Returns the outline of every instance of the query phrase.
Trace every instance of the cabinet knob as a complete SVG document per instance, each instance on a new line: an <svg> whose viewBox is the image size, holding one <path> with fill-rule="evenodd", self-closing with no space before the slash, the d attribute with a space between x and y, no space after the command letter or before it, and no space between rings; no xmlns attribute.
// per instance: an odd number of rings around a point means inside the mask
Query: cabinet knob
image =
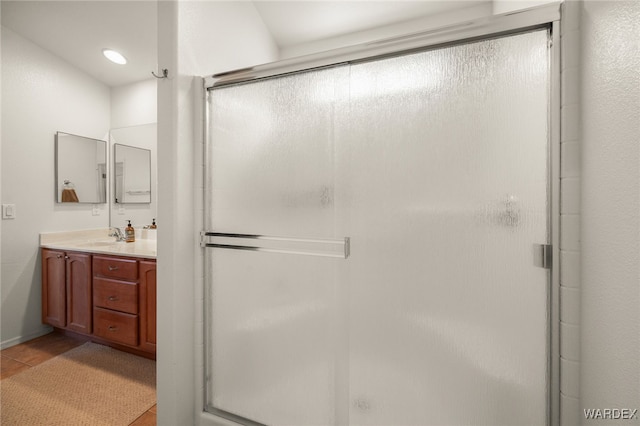
<svg viewBox="0 0 640 426"><path fill-rule="evenodd" d="M63 257L60 253L59 255L58 253L57 258L62 258Z"/></svg>
<svg viewBox="0 0 640 426"><path fill-rule="evenodd" d="M70 259L68 258L70 257L65 255L64 258L66 259Z"/></svg>
<svg viewBox="0 0 640 426"><path fill-rule="evenodd" d="M119 267L117 266L113 266L109 265L108 268L109 271L115 271L119 269Z"/></svg>
<svg viewBox="0 0 640 426"><path fill-rule="evenodd" d="M116 301L118 300L117 296L109 296L108 299L110 301Z"/></svg>
<svg viewBox="0 0 640 426"><path fill-rule="evenodd" d="M118 329L118 327L116 326L109 326L108 329L108 331L113 332L117 331Z"/></svg>

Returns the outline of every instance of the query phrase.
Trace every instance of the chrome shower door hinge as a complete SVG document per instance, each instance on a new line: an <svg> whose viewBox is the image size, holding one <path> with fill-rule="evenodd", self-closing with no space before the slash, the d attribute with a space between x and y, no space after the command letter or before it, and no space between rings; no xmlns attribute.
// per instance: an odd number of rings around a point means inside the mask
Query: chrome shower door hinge
<svg viewBox="0 0 640 426"><path fill-rule="evenodd" d="M552 259L553 249L552 245L548 244L534 244L534 265L546 269L551 269L552 265Z"/></svg>

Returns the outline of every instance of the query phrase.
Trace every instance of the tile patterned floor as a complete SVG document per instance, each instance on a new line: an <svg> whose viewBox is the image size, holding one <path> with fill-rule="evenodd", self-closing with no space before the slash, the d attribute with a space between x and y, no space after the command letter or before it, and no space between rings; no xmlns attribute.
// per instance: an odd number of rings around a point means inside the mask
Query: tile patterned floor
<svg viewBox="0 0 640 426"><path fill-rule="evenodd" d="M70 336L55 331L48 334L18 345L0 351L0 379L4 379L21 372L34 366L83 344L88 340L82 337ZM155 404L153 407L143 414L128 426L149 426L156 425L156 420L157 412Z"/></svg>

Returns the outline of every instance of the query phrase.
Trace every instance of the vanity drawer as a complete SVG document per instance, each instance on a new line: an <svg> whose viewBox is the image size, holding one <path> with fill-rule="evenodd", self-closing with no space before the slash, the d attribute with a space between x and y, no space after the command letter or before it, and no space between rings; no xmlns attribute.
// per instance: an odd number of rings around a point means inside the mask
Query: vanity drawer
<svg viewBox="0 0 640 426"><path fill-rule="evenodd" d="M104 338L117 343L121 343L132 346L138 346L138 316L136 315L113 311L95 307L94 310L94 335Z"/></svg>
<svg viewBox="0 0 640 426"><path fill-rule="evenodd" d="M138 284L130 282L118 281L108 279L94 278L93 283L93 305L96 306L134 314L138 314Z"/></svg>
<svg viewBox="0 0 640 426"><path fill-rule="evenodd" d="M136 281L138 277L138 266L136 260L97 256L93 255L93 266L94 276L119 279L123 280Z"/></svg>

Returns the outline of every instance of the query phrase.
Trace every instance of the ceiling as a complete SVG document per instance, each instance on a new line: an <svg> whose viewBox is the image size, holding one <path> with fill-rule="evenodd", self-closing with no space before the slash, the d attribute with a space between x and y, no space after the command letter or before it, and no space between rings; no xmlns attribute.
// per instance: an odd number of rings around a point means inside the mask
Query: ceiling
<svg viewBox="0 0 640 426"><path fill-rule="evenodd" d="M151 78L150 72L157 69L157 10L155 1L32 1L28 0L12 1L1 0L2 25L12 30L77 67L110 86L117 86ZM114 64L105 59L102 54L102 48L110 48L120 51L128 60L128 64L124 66Z"/></svg>
<svg viewBox="0 0 640 426"><path fill-rule="evenodd" d="M12 1L2 0L1 6L2 25L30 40L110 86L118 86L150 78L150 72L157 70L157 1L36 1L26 0ZM465 1L457 0L440 1L432 0L392 1L253 1L254 5L280 48L410 20L426 16L469 7L478 4L478 0ZM126 66L113 65L103 57L101 52L103 48L110 48L120 51L129 61Z"/></svg>

